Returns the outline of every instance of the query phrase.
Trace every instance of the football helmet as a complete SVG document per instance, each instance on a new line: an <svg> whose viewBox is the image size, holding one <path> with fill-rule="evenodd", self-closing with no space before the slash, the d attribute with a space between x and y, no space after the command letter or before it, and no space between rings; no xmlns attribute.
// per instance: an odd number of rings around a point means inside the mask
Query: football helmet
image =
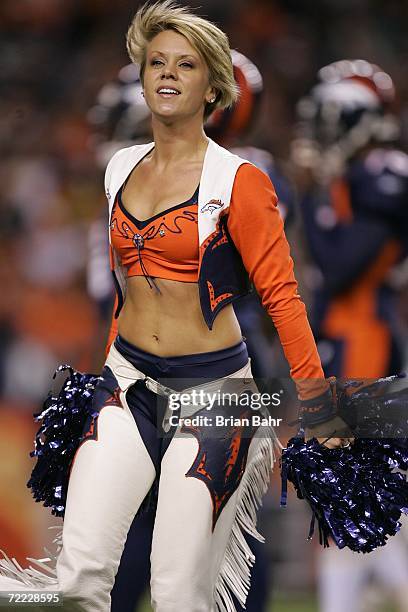
<svg viewBox="0 0 408 612"><path fill-rule="evenodd" d="M205 126L205 130L208 136L214 140L224 142L241 136L248 131L257 112L263 88L263 79L258 69L252 61L242 54L235 50L231 50L231 55L233 64L234 76L240 91L238 99L231 107L224 109L218 109L213 112L208 119Z"/></svg>
<svg viewBox="0 0 408 612"><path fill-rule="evenodd" d="M116 79L103 85L97 95L96 103L88 112L87 117L92 129L91 147L94 151L98 162L104 167L111 156L121 148L151 138L150 118L151 114L142 94L142 86L139 76L139 68L133 64L129 64L121 68Z"/></svg>
<svg viewBox="0 0 408 612"><path fill-rule="evenodd" d="M346 160L370 142L392 142L399 136L398 123L392 111L395 100L395 89L391 77L378 66L364 60L342 60L329 64L318 71L318 81L309 94L300 100L297 106L298 126L298 136L317 142L322 149L336 146Z"/></svg>

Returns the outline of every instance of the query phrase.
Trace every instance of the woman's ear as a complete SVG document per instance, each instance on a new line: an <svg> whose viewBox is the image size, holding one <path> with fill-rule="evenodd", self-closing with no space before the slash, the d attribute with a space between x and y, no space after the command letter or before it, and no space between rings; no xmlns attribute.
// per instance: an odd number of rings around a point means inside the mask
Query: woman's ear
<svg viewBox="0 0 408 612"><path fill-rule="evenodd" d="M217 91L213 88L211 88L207 94L206 97L206 102L211 104L214 103L217 97Z"/></svg>

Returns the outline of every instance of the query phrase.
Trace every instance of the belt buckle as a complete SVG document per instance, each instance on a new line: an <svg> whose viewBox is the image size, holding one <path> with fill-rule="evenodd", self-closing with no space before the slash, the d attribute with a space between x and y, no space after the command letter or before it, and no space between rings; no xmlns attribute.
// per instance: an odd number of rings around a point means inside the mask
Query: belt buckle
<svg viewBox="0 0 408 612"><path fill-rule="evenodd" d="M173 393L174 393L174 390L170 388L163 385L154 379L146 375L143 380L147 388L156 394L161 395L167 397Z"/></svg>

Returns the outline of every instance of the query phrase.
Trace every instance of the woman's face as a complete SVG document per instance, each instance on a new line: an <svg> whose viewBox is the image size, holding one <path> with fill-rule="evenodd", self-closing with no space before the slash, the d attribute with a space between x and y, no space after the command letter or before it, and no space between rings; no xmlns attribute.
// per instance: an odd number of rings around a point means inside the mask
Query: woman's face
<svg viewBox="0 0 408 612"><path fill-rule="evenodd" d="M172 30L165 30L154 37L147 47L144 77L144 95L147 104L154 115L163 119L172 120L197 116L202 120L205 104L214 98L215 94L213 89L209 84L209 72L206 64L199 54L184 36Z"/></svg>

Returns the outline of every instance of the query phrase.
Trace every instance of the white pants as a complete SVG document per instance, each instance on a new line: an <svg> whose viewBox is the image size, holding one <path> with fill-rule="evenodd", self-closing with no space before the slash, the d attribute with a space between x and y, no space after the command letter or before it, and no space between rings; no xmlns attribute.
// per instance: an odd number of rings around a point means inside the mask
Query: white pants
<svg viewBox="0 0 408 612"><path fill-rule="evenodd" d="M250 571L254 558L243 536L243 529L262 540L256 529L256 511L267 488L271 469L274 460L273 445L278 444L274 431L267 427L261 427L251 441L243 474L238 487L232 494L220 514L213 530L213 502L204 481L186 475L196 458L199 448L198 440L190 433L178 433L172 439L162 459L158 500L151 555L151 589L153 609L158 612L235 612L231 591L244 603L249 585ZM107 363L119 383L121 406L116 402L104 406L98 418L97 439L85 441L78 449L71 470L62 537L62 550L56 562L56 581L51 590L61 589L65 603L62 609L68 612L109 612L111 592L129 529L135 515L155 479L155 469L126 401L126 391L136 380L145 376L125 359L112 344ZM249 363L227 378L244 379L256 391ZM2 583L0 562L0 590L11 588L14 581L16 590L21 590L21 584L6 577ZM205 384L205 390L220 388L218 382Z"/></svg>

